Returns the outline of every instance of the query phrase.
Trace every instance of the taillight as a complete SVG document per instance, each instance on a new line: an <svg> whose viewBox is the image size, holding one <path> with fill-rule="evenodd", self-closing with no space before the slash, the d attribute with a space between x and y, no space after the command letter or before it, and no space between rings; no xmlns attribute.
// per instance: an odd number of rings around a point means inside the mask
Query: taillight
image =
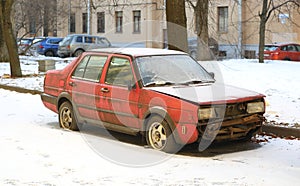
<svg viewBox="0 0 300 186"><path fill-rule="evenodd" d="M279 52L275 52L273 53L272 54L272 59L274 60L278 60L279 59L278 54L279 56Z"/></svg>
<svg viewBox="0 0 300 186"><path fill-rule="evenodd" d="M69 46L68 44L67 49L70 50L70 45Z"/></svg>
<svg viewBox="0 0 300 186"><path fill-rule="evenodd" d="M45 48L41 45L39 45L39 48L41 49Z"/></svg>

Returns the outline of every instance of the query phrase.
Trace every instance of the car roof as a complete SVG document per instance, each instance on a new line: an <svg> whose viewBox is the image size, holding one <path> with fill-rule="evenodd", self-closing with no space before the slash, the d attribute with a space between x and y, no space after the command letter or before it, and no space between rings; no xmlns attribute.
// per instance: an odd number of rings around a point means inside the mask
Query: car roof
<svg viewBox="0 0 300 186"><path fill-rule="evenodd" d="M146 56L163 55L181 55L185 54L186 56L186 53L179 51L163 49L151 48L103 48L99 49L95 49L90 51L97 52L110 53L121 54L130 55L136 57Z"/></svg>
<svg viewBox="0 0 300 186"><path fill-rule="evenodd" d="M276 47L280 46L291 45L299 45L299 44L291 42L286 42L282 43L278 43L270 44L265 44L265 46L278 46Z"/></svg>
<svg viewBox="0 0 300 186"><path fill-rule="evenodd" d="M106 38L103 36L96 35L82 34L71 34L66 37L80 36L84 36L95 37Z"/></svg>

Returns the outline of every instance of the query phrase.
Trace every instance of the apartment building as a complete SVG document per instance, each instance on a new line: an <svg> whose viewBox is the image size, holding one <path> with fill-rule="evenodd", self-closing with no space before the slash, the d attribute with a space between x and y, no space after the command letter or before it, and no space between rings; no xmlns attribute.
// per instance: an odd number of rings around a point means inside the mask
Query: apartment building
<svg viewBox="0 0 300 186"><path fill-rule="evenodd" d="M105 36L116 46L121 46L128 45L149 47L164 48L165 46L167 35L166 29L165 0L93 0L93 4L88 5L89 0L57 0L57 21L55 35L62 37L74 33L89 33L95 35ZM209 10L209 31L210 37L216 40L219 45L219 50L226 54L227 58L234 58L242 56L253 57L257 54L259 39L259 27L260 19L258 15L262 8L262 0L211 0ZM300 43L300 26L296 24L300 17L299 12L291 7L284 9L273 15L268 22L265 40L266 43L285 42L295 42ZM186 3L188 23L188 37L195 37L195 20L192 7Z"/></svg>

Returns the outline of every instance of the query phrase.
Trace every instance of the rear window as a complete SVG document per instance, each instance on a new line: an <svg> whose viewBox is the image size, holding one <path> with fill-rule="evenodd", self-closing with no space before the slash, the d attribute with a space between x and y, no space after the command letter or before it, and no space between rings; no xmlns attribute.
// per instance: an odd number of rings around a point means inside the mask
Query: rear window
<svg viewBox="0 0 300 186"><path fill-rule="evenodd" d="M279 48L278 47L278 46L271 45L267 45L264 47L264 51L274 51Z"/></svg>
<svg viewBox="0 0 300 186"><path fill-rule="evenodd" d="M72 38L72 36L68 36L64 38L60 43L62 45L67 45L71 42Z"/></svg>

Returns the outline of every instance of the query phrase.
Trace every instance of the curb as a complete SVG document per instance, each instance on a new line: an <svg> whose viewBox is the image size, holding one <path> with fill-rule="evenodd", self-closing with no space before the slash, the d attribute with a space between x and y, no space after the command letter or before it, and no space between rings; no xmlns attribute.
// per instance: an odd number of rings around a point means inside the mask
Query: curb
<svg viewBox="0 0 300 186"><path fill-rule="evenodd" d="M28 93L34 95L38 95L42 93L42 91L36 90L32 90L24 88L14 86L6 85L1 85L0 83L0 89L3 89L13 91L20 93Z"/></svg>
<svg viewBox="0 0 300 186"><path fill-rule="evenodd" d="M292 137L300 138L300 129L296 128L289 128L277 126L271 125L263 125L262 127L262 131L267 133L271 133L274 134L279 137L289 137L294 136Z"/></svg>
<svg viewBox="0 0 300 186"><path fill-rule="evenodd" d="M294 136L292 137L300 138L300 127L299 129L295 128L289 128L277 126L271 125L263 125L262 128L262 132L274 134L277 136L282 137L289 137ZM34 95L39 95L43 93L42 91L36 90L32 90L24 88L13 86L5 85L1 85L0 83L0 89L3 89L13 91L20 93L28 93Z"/></svg>

